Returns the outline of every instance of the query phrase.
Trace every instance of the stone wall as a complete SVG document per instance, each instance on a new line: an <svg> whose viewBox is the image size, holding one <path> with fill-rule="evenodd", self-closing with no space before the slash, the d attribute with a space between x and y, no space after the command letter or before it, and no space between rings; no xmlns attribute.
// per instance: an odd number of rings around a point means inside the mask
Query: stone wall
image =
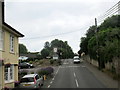
<svg viewBox="0 0 120 90"><path fill-rule="evenodd" d="M113 57L113 62L109 62L105 64L105 69L113 71L111 70L113 70L118 74L119 73L120 75L120 58L115 57L114 59ZM84 57L83 55L83 59L87 61L89 63L97 67L98 67L98 61L94 60L95 59L90 59L89 55L85 55Z"/></svg>

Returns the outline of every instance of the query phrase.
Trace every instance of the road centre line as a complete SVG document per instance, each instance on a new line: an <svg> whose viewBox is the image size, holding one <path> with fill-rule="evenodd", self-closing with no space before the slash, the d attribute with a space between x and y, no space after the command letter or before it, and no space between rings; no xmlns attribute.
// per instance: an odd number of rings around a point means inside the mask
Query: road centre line
<svg viewBox="0 0 120 90"><path fill-rule="evenodd" d="M48 88L50 88L50 85L48 85Z"/></svg>
<svg viewBox="0 0 120 90"><path fill-rule="evenodd" d="M75 79L77 87L79 87L77 79Z"/></svg>
<svg viewBox="0 0 120 90"><path fill-rule="evenodd" d="M76 74L74 72L74 77L76 77Z"/></svg>
<svg viewBox="0 0 120 90"><path fill-rule="evenodd" d="M54 83L52 82L51 80L50 84Z"/></svg>
<svg viewBox="0 0 120 90"><path fill-rule="evenodd" d="M54 80L54 79L55 78L51 79Z"/></svg>

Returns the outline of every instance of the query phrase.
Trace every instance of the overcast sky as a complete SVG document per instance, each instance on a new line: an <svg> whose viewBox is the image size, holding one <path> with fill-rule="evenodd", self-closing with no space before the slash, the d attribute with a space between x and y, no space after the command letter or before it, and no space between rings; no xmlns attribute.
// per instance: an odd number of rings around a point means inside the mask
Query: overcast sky
<svg viewBox="0 0 120 90"><path fill-rule="evenodd" d="M51 42L51 41L55 39L59 39L64 41L68 41L68 43L71 47L75 53L79 50L80 38L84 36L89 26L94 24L94 18L96 18L104 13L110 8L118 2L120 0L5 0L5 21L14 28L20 32L25 35L25 37L20 39L20 43L22 43L26 46L29 51L42 51L40 50L44 47L44 43L47 41Z"/></svg>

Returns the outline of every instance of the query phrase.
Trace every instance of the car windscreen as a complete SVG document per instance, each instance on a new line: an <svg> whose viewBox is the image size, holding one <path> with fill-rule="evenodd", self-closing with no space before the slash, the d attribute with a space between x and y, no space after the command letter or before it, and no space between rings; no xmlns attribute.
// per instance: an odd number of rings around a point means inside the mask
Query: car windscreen
<svg viewBox="0 0 120 90"><path fill-rule="evenodd" d="M22 78L20 81L20 83L29 82L34 82L34 78L30 77L26 78Z"/></svg>

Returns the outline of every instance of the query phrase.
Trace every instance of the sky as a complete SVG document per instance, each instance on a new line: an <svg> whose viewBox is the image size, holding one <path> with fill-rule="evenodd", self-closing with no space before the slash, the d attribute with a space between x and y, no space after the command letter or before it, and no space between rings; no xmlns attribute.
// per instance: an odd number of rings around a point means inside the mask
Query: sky
<svg viewBox="0 0 120 90"><path fill-rule="evenodd" d="M75 54L76 53L77 53L80 48L79 46L80 44L80 38L85 36L85 32L86 33L88 28L92 25L94 25L94 19L102 15L109 9L119 1L120 0L5 0L5 22L26 36L22 38L20 38L19 43L21 43L25 45L27 47L28 51L34 52L38 51L39 52L43 49L45 41L46 42L47 41L51 42L52 40L57 39L65 41L69 42L68 43L71 47Z"/></svg>

